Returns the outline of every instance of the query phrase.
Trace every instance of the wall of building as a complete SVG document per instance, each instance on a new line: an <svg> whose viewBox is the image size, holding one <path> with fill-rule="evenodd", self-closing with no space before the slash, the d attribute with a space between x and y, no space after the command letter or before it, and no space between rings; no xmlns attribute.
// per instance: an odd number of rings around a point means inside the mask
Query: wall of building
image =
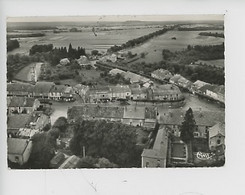
<svg viewBox="0 0 245 195"><path fill-rule="evenodd" d="M225 143L224 144L225 137L221 135L216 135L218 136L215 136L209 139L209 149L212 150L216 148L216 147L220 145L224 145Z"/></svg>
<svg viewBox="0 0 245 195"><path fill-rule="evenodd" d="M142 168L151 167L149 168L162 167L166 167L166 159L151 158L147 157L142 157Z"/></svg>

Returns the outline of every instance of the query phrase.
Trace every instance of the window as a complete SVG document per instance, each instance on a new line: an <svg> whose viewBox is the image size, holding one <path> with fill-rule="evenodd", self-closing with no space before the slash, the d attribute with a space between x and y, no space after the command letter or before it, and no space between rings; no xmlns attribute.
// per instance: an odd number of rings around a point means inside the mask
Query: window
<svg viewBox="0 0 245 195"><path fill-rule="evenodd" d="M218 146L221 142L221 140L218 139L217 142Z"/></svg>

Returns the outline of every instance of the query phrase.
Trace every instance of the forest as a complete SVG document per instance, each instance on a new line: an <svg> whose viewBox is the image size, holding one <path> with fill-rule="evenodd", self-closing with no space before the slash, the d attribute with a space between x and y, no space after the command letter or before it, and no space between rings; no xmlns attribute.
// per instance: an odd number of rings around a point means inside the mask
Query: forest
<svg viewBox="0 0 245 195"><path fill-rule="evenodd" d="M7 50L8 52L20 47L20 45L18 41L19 40L14 39L16 40L7 39Z"/></svg>
<svg viewBox="0 0 245 195"><path fill-rule="evenodd" d="M85 147L86 151L86 155L95 158L106 158L111 162L117 165L121 168L132 167L140 167L141 163L141 155L143 148L137 145L137 140L136 129L142 127L135 127L113 122L107 122L103 120L97 121L77 120L73 126L73 137L70 142L70 149L72 153L79 156L82 155L82 148Z"/></svg>

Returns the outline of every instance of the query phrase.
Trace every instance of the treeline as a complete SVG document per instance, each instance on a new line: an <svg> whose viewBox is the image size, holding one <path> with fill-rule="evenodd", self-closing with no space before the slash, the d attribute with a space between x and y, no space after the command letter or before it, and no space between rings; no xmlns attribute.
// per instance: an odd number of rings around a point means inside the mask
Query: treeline
<svg viewBox="0 0 245 195"><path fill-rule="evenodd" d="M224 38L224 33L219 33L215 32L217 33L207 32L202 32L200 33L199 34L199 35L204 36L210 36Z"/></svg>
<svg viewBox="0 0 245 195"><path fill-rule="evenodd" d="M109 159L109 161L116 164L122 168L136 167L140 167L141 163L141 154L143 149L137 146L137 142L136 129L141 127L135 127L126 125L119 123L102 121L94 121L78 120L73 126L73 137L70 142L70 149L72 153L76 155L81 156L83 152L83 147L85 147L86 155L89 156L99 158L103 157ZM72 110L68 110L68 113Z"/></svg>
<svg viewBox="0 0 245 195"><path fill-rule="evenodd" d="M20 47L20 45L18 41L19 40L14 39L16 40L13 40L7 39L7 50L8 52Z"/></svg>
<svg viewBox="0 0 245 195"><path fill-rule="evenodd" d="M51 65L55 65L59 64L60 60L64 58L69 58L70 60L75 59L79 59L81 55L86 55L85 49L81 47L76 48L78 49L73 48L71 44L69 44L69 46L68 51L66 47L55 48L54 49L52 44L47 44L49 45L34 45L30 50L30 55L35 55L33 54L39 53L42 55L45 60L51 63Z"/></svg>
<svg viewBox="0 0 245 195"><path fill-rule="evenodd" d="M14 34L7 34L7 38L20 38L35 37L41 37L45 36L45 33L18 33Z"/></svg>
<svg viewBox="0 0 245 195"><path fill-rule="evenodd" d="M163 60L174 62L181 64L189 64L198 60L209 60L224 59L224 43L223 43L219 45L214 45L202 46L198 45L194 46L188 45L186 49L182 51L176 52L172 52L168 50L164 49L162 52Z"/></svg>
<svg viewBox="0 0 245 195"><path fill-rule="evenodd" d="M27 25L19 23L18 24L13 26L11 25L10 27L9 23L7 27L7 32L10 32L20 30L51 30L58 29L57 27L53 26L48 26L36 25L38 26L32 25Z"/></svg>
<svg viewBox="0 0 245 195"><path fill-rule="evenodd" d="M223 27L208 27L202 26L204 27L179 27L178 30L181 31L199 31L214 30L222 30L225 28Z"/></svg>
<svg viewBox="0 0 245 195"><path fill-rule="evenodd" d="M121 50L124 49L136 46L137 45L144 43L150 39L156 36L162 35L163 34L167 32L169 30L167 29L162 29L157 31L156 31L147 35L142 36L138 38L130 40L120 46L115 45L108 49L108 52L116 52Z"/></svg>

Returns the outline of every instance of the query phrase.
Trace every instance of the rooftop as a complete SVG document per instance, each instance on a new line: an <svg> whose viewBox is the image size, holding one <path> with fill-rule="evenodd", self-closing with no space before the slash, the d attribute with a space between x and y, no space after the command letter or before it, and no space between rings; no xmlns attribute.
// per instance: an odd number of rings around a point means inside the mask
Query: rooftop
<svg viewBox="0 0 245 195"><path fill-rule="evenodd" d="M8 149L8 154L23 154L25 150L29 143L30 145L31 143L32 142L26 139L14 138L9 138L7 139Z"/></svg>
<svg viewBox="0 0 245 195"><path fill-rule="evenodd" d="M108 106L104 106L91 104L91 105L78 106L74 106L68 110L68 118L71 119L76 119L80 117L84 117L105 118L123 118L124 108L122 107Z"/></svg>
<svg viewBox="0 0 245 195"><path fill-rule="evenodd" d="M24 97L12 97L10 103L9 102L9 107L33 107L35 99L34 98Z"/></svg>
<svg viewBox="0 0 245 195"><path fill-rule="evenodd" d="M138 107L128 106L130 107L125 107L123 117L125 119L145 119L145 107Z"/></svg>
<svg viewBox="0 0 245 195"><path fill-rule="evenodd" d="M59 168L60 169L64 169L75 168L79 168L77 167L81 161L80 162L80 158L74 155L71 156L64 161Z"/></svg>
<svg viewBox="0 0 245 195"><path fill-rule="evenodd" d="M37 82L34 88L34 92L37 93L49 93L51 89L55 84L52 82Z"/></svg>
<svg viewBox="0 0 245 195"><path fill-rule="evenodd" d="M214 125L218 122L224 122L225 120L225 113L223 112L202 111L201 111L193 111L194 118L196 122L197 125L209 126L213 126ZM159 123L162 124L181 125L184 119L185 113L186 112L180 109L170 109L172 110L167 110L163 112L160 113L161 116L160 117Z"/></svg>
<svg viewBox="0 0 245 195"><path fill-rule="evenodd" d="M225 124L220 122L217 123L209 129L209 138L211 138L218 135L222 135L225 136Z"/></svg>
<svg viewBox="0 0 245 195"><path fill-rule="evenodd" d="M18 91L23 92L32 92L34 87L34 85L26 83L8 83L7 86L7 91L12 92L20 92Z"/></svg>
<svg viewBox="0 0 245 195"><path fill-rule="evenodd" d="M8 116L7 127L9 129L17 129L26 127L26 125L27 125L31 122L32 116L28 114L14 114L16 115L12 115Z"/></svg>

